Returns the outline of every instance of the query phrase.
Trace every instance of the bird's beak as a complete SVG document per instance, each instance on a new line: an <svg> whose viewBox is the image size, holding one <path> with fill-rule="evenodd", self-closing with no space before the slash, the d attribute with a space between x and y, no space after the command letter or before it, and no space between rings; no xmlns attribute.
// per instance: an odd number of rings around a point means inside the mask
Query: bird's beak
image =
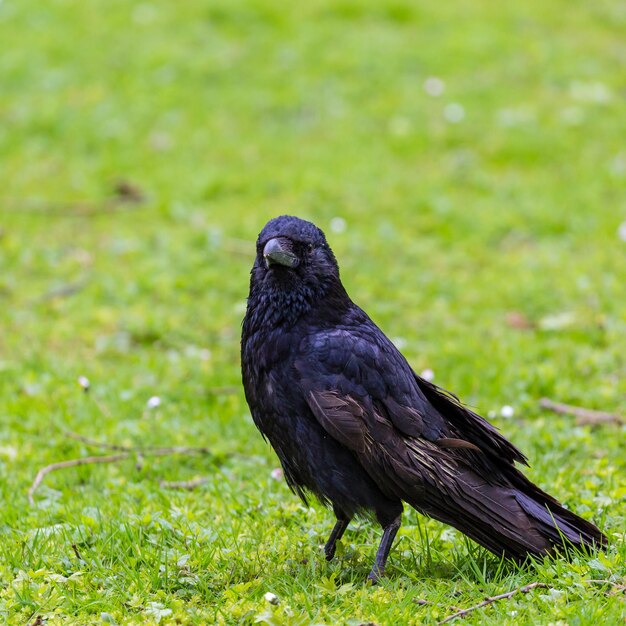
<svg viewBox="0 0 626 626"><path fill-rule="evenodd" d="M269 240L265 245L263 250L263 254L267 267L276 264L292 268L298 264L298 257L291 251L292 244L289 239L282 237L277 237Z"/></svg>

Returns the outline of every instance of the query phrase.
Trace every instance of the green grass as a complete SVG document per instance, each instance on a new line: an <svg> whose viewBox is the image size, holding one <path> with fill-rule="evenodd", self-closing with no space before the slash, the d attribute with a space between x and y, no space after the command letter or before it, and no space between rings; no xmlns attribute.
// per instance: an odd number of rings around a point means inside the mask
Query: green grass
<svg viewBox="0 0 626 626"><path fill-rule="evenodd" d="M536 581L548 585L474 611L466 624L618 624L625 616L624 593L614 586L626 577L624 426L590 428L538 408L541 396L593 408L626 413L626 244L617 234L626 217L625 7L611 0L590 3L530 0L526 3L321 0L289 5L268 0L149 2L0 1L0 422L0 616L8 623L131 623L430 624L483 599ZM532 478L584 517L597 521L612 539L608 552L567 562L549 559L524 569L504 565L450 529L407 510L384 583L374 589L363 584L381 533L367 520L351 525L333 563L324 562L321 547L333 523L332 514L316 505L306 509L271 473L278 461L253 427L240 385L238 342L255 237L267 219L284 212L312 219L330 236L349 292L402 348L417 371L433 368L437 381L486 414L530 457ZM26 493L39 468L57 461L106 452L66 437L66 429L106 442L128 445L203 445L212 456L175 456L65 469L48 475L30 507ZM109 203L117 180L129 181L146 196L143 204ZM191 492L162 488L159 482L207 477L208 482ZM445 81L444 94L430 97L422 85L432 75ZM528 322L526 330L510 323L511 311ZM81 375L92 381L87 395L76 382ZM515 407L512 420L500 416L503 404ZM267 591L279 596L277 608L263 600ZM162 398L159 408L146 408L151 396Z"/></svg>

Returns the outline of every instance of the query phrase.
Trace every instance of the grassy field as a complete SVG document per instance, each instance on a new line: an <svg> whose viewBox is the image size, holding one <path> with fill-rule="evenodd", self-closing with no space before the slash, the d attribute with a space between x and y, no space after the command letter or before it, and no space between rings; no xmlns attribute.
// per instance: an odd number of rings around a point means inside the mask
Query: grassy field
<svg viewBox="0 0 626 626"><path fill-rule="evenodd" d="M550 413L539 406L540 397L606 411L626 413L626 71L626 9L616 0L507 3L317 0L291 5L268 0L167 2L2 0L0 4L0 486L0 618L10 624L180 623L185 624L434 624L489 597L534 583L543 585L469 613L466 624L619 624L625 619L626 542L625 426L577 426L573 417ZM491 418L530 457L532 478L574 510L599 524L612 539L609 551L568 562L548 559L524 569L503 564L452 530L407 510L384 582L377 587L363 585L381 533L367 520L351 525L333 563L325 563L321 547L334 521L331 513L316 505L306 509L272 473L279 463L252 424L240 384L239 337L256 235L267 219L284 212L312 219L328 233L349 292L400 346L417 371L433 369L436 381ZM68 430L88 439L126 446L206 446L211 454L156 456L134 452L121 462L65 468L47 475L29 503L28 490L38 470L50 463L115 452L70 437ZM190 492L166 486L163 482L205 479ZM91 381L87 394L77 381L82 375Z"/></svg>

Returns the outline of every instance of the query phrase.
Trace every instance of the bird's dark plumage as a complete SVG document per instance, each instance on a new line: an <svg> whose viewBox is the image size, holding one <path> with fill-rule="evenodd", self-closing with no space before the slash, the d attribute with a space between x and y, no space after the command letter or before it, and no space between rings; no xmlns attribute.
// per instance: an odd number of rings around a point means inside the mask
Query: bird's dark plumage
<svg viewBox="0 0 626 626"><path fill-rule="evenodd" d="M395 346L357 305L351 301L340 281L337 262L320 228L295 217L283 216L271 220L259 235L242 335L242 370L245 393L255 424L277 452L289 486L305 500L309 492L333 507L337 520L325 550L329 560L350 519L361 511L373 511L385 531L369 578L376 580L383 572L388 553L400 523L403 500L422 513L452 525L494 553L521 561L529 555L544 555L564 546L605 546L606 538L594 525L571 512L528 480L514 465L527 462L523 454L485 420L462 405L457 398L416 375Z"/></svg>

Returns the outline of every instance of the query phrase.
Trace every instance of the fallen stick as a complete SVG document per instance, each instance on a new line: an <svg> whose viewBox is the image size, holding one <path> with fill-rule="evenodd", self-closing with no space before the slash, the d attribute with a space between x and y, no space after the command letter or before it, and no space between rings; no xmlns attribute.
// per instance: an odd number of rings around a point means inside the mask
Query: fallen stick
<svg viewBox="0 0 626 626"><path fill-rule="evenodd" d="M588 579L581 582L591 584L596 584L607 585L620 588L626 587L623 582L618 582L605 579Z"/></svg>
<svg viewBox="0 0 626 626"><path fill-rule="evenodd" d="M576 425L594 425L610 423L619 424L625 424L624 418L617 414L607 412L588 409L562 403L555 402L547 398L543 398L539 401L541 407L560 414L571 415L576 416Z"/></svg>
<svg viewBox="0 0 626 626"><path fill-rule="evenodd" d="M613 596L622 593L626 594L626 577L619 582L607 580L599 579L594 579L582 581L582 582L590 584L596 584L611 587L611 591L605 592L605 595L609 596Z"/></svg>
<svg viewBox="0 0 626 626"><path fill-rule="evenodd" d="M153 456L157 457L178 454L208 454L209 450L205 448L173 447L155 448L132 448L121 446L114 446L114 444L102 444L99 442L91 442L91 445L100 445L98 446L126 450L114 455L92 456L58 462L47 465L39 470L28 492L29 503L34 506L34 494L46 476L50 473L57 470L91 464L106 463L113 463L128 459L134 456ZM78 435L83 440L82 436Z"/></svg>
<svg viewBox="0 0 626 626"><path fill-rule="evenodd" d="M130 453L117 454L118 455L84 457L77 459L73 459L50 464L40 469L37 474L31 486L28 491L28 497L30 505L34 505L34 493L42 482L46 475L54 471L66 468L90 464L103 463L114 463L131 457Z"/></svg>
<svg viewBox="0 0 626 626"><path fill-rule="evenodd" d="M503 599L509 599L518 593L526 593L535 588L546 588L549 586L545 583L535 582L502 594L496 596L488 597L485 600L478 604L465 609L460 610L441 621L437 622L439 626L455 619L464 617L469 613Z"/></svg>

